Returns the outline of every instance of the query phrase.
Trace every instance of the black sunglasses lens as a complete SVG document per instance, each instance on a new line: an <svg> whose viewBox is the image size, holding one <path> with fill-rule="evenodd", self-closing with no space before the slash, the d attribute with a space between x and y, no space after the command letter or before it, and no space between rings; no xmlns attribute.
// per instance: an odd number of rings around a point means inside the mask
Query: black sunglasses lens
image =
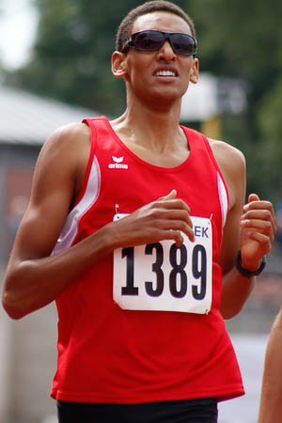
<svg viewBox="0 0 282 423"><path fill-rule="evenodd" d="M138 50L145 51L156 51L160 49L166 39L168 39L175 53L181 55L194 55L196 52L196 40L192 37L187 34L177 33L167 33L159 31L151 30L146 30L133 34L132 35L130 41L131 45Z"/></svg>
<svg viewBox="0 0 282 423"><path fill-rule="evenodd" d="M154 51L159 49L164 41L164 37L162 33L155 31L145 31L138 33L134 34L134 37L132 37L132 42L133 42L136 49L147 51Z"/></svg>
<svg viewBox="0 0 282 423"><path fill-rule="evenodd" d="M170 40L175 53L182 55L192 55L196 53L196 45L194 39L185 34L171 34L170 36Z"/></svg>

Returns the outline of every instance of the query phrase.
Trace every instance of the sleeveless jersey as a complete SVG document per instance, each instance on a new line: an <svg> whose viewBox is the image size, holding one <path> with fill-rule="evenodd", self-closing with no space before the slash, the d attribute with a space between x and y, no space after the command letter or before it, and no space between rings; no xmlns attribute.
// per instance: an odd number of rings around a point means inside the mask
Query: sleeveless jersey
<svg viewBox="0 0 282 423"><path fill-rule="evenodd" d="M68 248L94 233L106 224L133 212L142 206L176 189L178 196L190 206L195 236L194 244L186 238L183 246L178 247L173 242L167 241L140 246L120 249L102 259L63 292L56 300L58 312L58 364L51 393L52 397L62 401L117 403L137 403L153 401L186 399L201 397L216 397L221 400L244 394L238 363L222 317L219 311L222 279L221 269L218 262L224 224L228 208L228 192L207 139L197 131L183 127L190 150L189 158L174 168L165 168L145 162L131 151L118 137L105 117L83 120L91 129L91 150L83 188L79 199L67 218L54 250L55 254Z"/></svg>

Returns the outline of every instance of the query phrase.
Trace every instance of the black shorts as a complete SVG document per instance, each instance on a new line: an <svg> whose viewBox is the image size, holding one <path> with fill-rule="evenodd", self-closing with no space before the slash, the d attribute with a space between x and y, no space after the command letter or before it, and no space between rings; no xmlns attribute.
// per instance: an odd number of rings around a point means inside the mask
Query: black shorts
<svg viewBox="0 0 282 423"><path fill-rule="evenodd" d="M58 419L59 423L105 423L109 422L134 423L217 423L217 402L215 398L198 398L196 399L169 401L163 401L132 404L93 403L85 403L57 401L58 415Z"/></svg>

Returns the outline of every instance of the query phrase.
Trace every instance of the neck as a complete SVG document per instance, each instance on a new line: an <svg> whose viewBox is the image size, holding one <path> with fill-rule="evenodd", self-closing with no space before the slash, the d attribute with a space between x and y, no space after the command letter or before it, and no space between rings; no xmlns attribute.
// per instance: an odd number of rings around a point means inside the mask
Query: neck
<svg viewBox="0 0 282 423"><path fill-rule="evenodd" d="M179 127L179 122L181 101L176 102L170 107L152 107L151 103L149 108L145 106L134 99L136 101L128 101L128 106L124 114L117 119L112 121L112 125L115 130L121 137L126 139L133 143L149 147L156 151L163 151L167 148L171 148L174 143L179 143L179 138L183 136L182 130Z"/></svg>

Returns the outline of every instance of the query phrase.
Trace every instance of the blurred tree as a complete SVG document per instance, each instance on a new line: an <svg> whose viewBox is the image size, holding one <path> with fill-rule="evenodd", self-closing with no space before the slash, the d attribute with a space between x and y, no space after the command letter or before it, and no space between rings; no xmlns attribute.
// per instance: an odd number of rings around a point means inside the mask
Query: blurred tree
<svg viewBox="0 0 282 423"><path fill-rule="evenodd" d="M39 11L39 20L37 36L32 59L29 64L12 75L15 82L35 92L57 98L66 102L84 106L104 112L113 112L120 108L120 103L124 102L121 85L115 82L111 74L110 65L111 52L114 48L114 41L118 18L122 13L122 7L120 2L113 2L110 7L105 7L105 2L86 0L79 2L72 0L35 0L35 4ZM130 1L124 0L124 4Z"/></svg>
<svg viewBox="0 0 282 423"><path fill-rule="evenodd" d="M282 200L282 111L282 72L276 83L263 98L259 105L257 117L258 126L261 131L262 145L262 160L263 165L261 178L266 190L270 189L274 200L278 202Z"/></svg>
<svg viewBox="0 0 282 423"><path fill-rule="evenodd" d="M223 137L244 151L247 158L248 168L248 190L257 192L273 201L282 199L282 174L280 170L282 159L281 135L282 77L282 28L281 24L282 4L279 0L246 0L200 0L193 0L189 2L189 11L195 18L200 48L200 59L201 69L211 71L217 76L241 78L248 82L248 111L240 116L223 116Z"/></svg>
<svg viewBox="0 0 282 423"><path fill-rule="evenodd" d="M34 46L32 59L26 66L10 75L8 79L15 85L19 85L37 93L60 99L69 103L85 106L110 115L121 113L125 105L125 93L123 81L117 81L111 74L111 55L114 50L116 32L120 22L130 9L140 4L139 0L116 0L107 6L103 0L85 0L81 1L73 0L33 0L39 12L39 21L36 41Z"/></svg>

